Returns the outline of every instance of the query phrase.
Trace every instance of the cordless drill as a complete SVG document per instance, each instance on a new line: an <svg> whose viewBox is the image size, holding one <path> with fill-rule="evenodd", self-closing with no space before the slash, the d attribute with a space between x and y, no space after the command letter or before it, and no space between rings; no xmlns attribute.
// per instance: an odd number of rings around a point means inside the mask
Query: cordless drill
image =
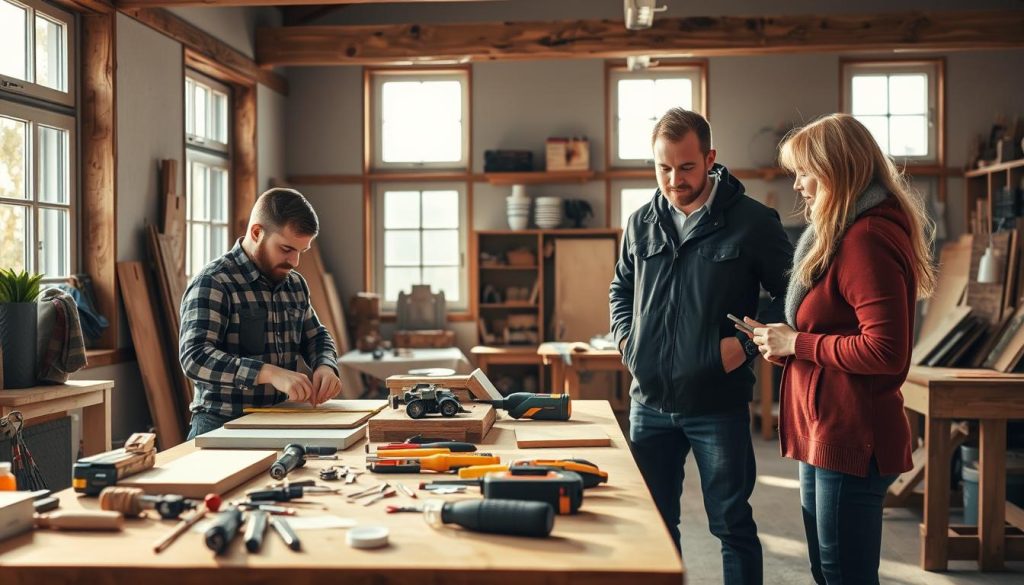
<svg viewBox="0 0 1024 585"><path fill-rule="evenodd" d="M568 394L539 394L528 392L518 392L507 395L503 400L481 401L492 405L496 408L505 409L510 416L517 419L524 418L538 420L569 420L571 415L571 402Z"/></svg>
<svg viewBox="0 0 1024 585"><path fill-rule="evenodd" d="M270 474L273 479L277 480L281 480L289 473L296 468L304 466L307 455L312 456L334 455L338 450L332 447L301 445L293 442L285 447L282 454L272 465L270 469Z"/></svg>

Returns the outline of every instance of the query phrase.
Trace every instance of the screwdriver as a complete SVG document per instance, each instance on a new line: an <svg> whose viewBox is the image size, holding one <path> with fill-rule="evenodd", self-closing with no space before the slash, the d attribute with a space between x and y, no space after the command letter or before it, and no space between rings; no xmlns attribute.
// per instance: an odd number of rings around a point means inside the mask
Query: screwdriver
<svg viewBox="0 0 1024 585"><path fill-rule="evenodd" d="M436 454L427 457L411 458L390 458L368 457L367 461L369 470L376 473L418 473L425 470L440 472L446 472L474 465L500 464L500 458L492 455L476 454L459 455L447 454Z"/></svg>
<svg viewBox="0 0 1024 585"><path fill-rule="evenodd" d="M237 534L242 523L242 511L237 507L232 506L224 511L219 513L213 524L208 528L205 534L205 543L207 547L218 555L223 553Z"/></svg>
<svg viewBox="0 0 1024 585"><path fill-rule="evenodd" d="M268 512L263 510L256 510L249 513L249 517L244 536L244 540L246 548L250 553L256 553L261 549L265 532L268 524Z"/></svg>
<svg viewBox="0 0 1024 585"><path fill-rule="evenodd" d="M394 450L415 449L446 449L451 452L474 452L478 449L474 444L465 442L453 441L441 441L421 443L411 442L405 442L381 444L377 448L377 452ZM365 448L367 453L371 452L368 443Z"/></svg>
<svg viewBox="0 0 1024 585"><path fill-rule="evenodd" d="M454 524L472 531L516 536L545 537L549 535L553 527L554 519L554 509L545 502L493 499L467 500L446 503L442 500L431 500L423 506L424 517L428 524L436 528L446 524Z"/></svg>
<svg viewBox="0 0 1024 585"><path fill-rule="evenodd" d="M571 402L568 394L538 394L530 392L516 392L508 395L503 400L477 400L476 402L488 403L497 408L506 410L511 417L517 419L524 418L538 420L569 420L571 415Z"/></svg>

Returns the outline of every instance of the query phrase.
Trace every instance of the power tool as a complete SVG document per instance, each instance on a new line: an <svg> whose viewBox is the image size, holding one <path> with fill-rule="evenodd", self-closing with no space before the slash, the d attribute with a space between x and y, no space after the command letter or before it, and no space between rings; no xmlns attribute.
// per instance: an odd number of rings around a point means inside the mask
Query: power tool
<svg viewBox="0 0 1024 585"><path fill-rule="evenodd" d="M308 445L304 446L293 442L285 447L282 454L272 465L270 469L270 474L273 479L280 480L284 478L289 473L296 468L304 466L307 456L323 456L336 454L337 450L335 447L311 446Z"/></svg>
<svg viewBox="0 0 1024 585"><path fill-rule="evenodd" d="M524 418L538 420L569 420L571 415L571 402L568 394L539 394L528 392L515 392L500 400L488 400L476 401L487 403L497 408L506 410L510 416L517 419Z"/></svg>
<svg viewBox="0 0 1024 585"><path fill-rule="evenodd" d="M130 436L124 447L81 459L74 463L72 485L75 491L90 496L96 496L106 487L115 485L118 481L153 467L155 463L155 433L136 433Z"/></svg>
<svg viewBox="0 0 1024 585"><path fill-rule="evenodd" d="M451 502L440 500L431 501L424 505L423 510L425 519L430 526L438 527L448 524L454 524L472 531L506 535L534 537L547 537L553 528L554 518L553 510L550 505L539 502L510 500L488 499Z"/></svg>
<svg viewBox="0 0 1024 585"><path fill-rule="evenodd" d="M512 468L525 466L530 467L541 467L555 470L570 471L577 473L582 477L585 489L593 488L608 481L608 473L602 470L594 464L586 460L573 458L574 459L527 459L514 461L509 465L485 465L469 467L459 469L458 474L461 479L484 478L488 473L506 471Z"/></svg>
<svg viewBox="0 0 1024 585"><path fill-rule="evenodd" d="M513 466L509 470L489 473L480 479L458 480L440 480L421 485L421 489L428 486L461 485L478 485L485 499L522 500L543 502L549 504L557 514L575 514L583 503L583 478L577 473L570 471L558 471L543 467Z"/></svg>
<svg viewBox="0 0 1024 585"><path fill-rule="evenodd" d="M395 458L367 457L367 463L370 471L376 473L419 473L426 470L441 472L447 472L475 465L488 465L500 463L500 457L487 454L476 453L464 454L446 454L442 453L423 457L403 457Z"/></svg>

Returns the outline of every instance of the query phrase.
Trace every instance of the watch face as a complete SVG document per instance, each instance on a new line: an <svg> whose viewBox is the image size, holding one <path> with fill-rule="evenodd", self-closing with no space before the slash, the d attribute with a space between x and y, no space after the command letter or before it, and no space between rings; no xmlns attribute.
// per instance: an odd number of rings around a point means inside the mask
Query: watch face
<svg viewBox="0 0 1024 585"><path fill-rule="evenodd" d="M748 339L743 342L744 352L749 356L753 356L759 353L758 347L756 343L749 339Z"/></svg>

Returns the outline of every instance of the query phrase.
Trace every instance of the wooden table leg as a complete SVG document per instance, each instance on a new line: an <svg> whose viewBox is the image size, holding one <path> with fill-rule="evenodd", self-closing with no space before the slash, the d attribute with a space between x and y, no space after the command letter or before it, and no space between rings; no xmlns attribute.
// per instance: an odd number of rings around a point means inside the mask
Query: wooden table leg
<svg viewBox="0 0 1024 585"><path fill-rule="evenodd" d="M565 392L569 394L570 398L575 400L580 398L580 379L578 365L575 363L571 366L564 367L565 385Z"/></svg>
<svg viewBox="0 0 1024 585"><path fill-rule="evenodd" d="M949 498L950 456L948 446L951 420L926 416L925 445L927 456L925 471L925 498L921 531L921 565L924 570L935 571L946 571L948 563Z"/></svg>
<svg viewBox="0 0 1024 585"><path fill-rule="evenodd" d="M102 389L103 399L101 403L83 407L82 434L84 456L88 456L111 450L111 419L110 415L111 403L111 388Z"/></svg>
<svg viewBox="0 0 1024 585"><path fill-rule="evenodd" d="M979 484L978 508L979 568L984 571L1000 570L1004 567L1005 551L1005 510L1006 498L1005 487L1006 471L1005 466L1007 421L1003 419L982 419L980 423Z"/></svg>
<svg viewBox="0 0 1024 585"><path fill-rule="evenodd" d="M551 393L563 393L567 390L565 388L566 378L566 367L563 358L560 356L553 356L550 360L552 379Z"/></svg>

